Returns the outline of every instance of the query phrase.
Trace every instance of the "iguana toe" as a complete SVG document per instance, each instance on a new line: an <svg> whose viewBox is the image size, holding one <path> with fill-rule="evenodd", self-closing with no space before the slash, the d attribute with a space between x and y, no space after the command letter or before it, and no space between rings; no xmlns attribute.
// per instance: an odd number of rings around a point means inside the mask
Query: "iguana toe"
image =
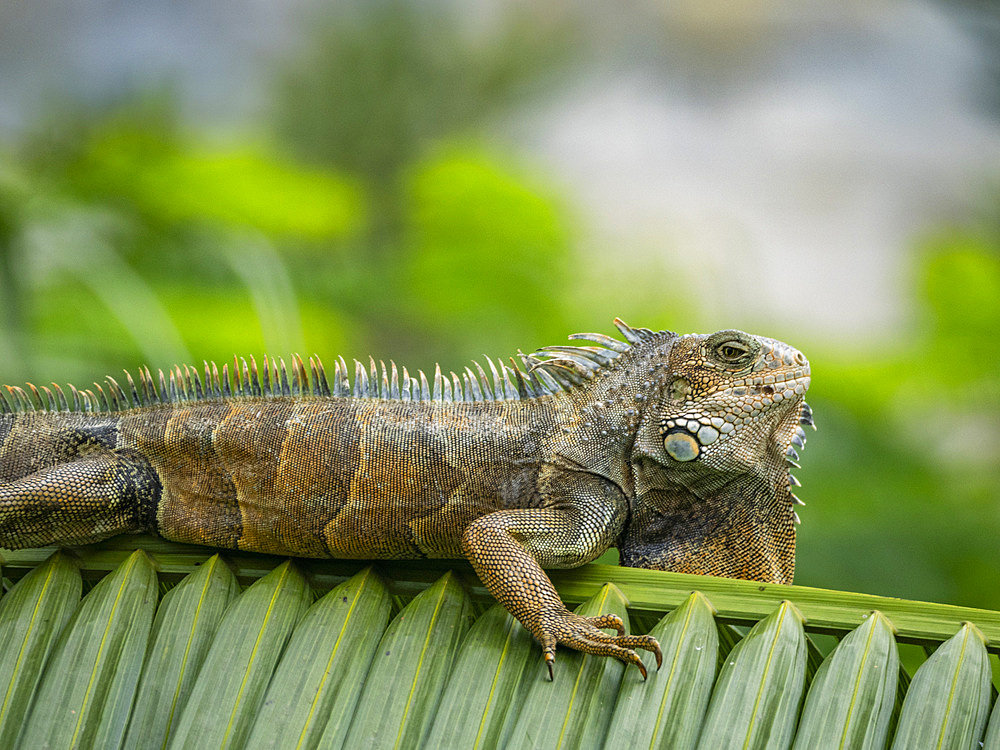
<svg viewBox="0 0 1000 750"><path fill-rule="evenodd" d="M552 680L556 643L593 655L614 657L627 664L634 664L639 670L643 678L647 679L647 670L641 658L634 649L640 649L652 652L655 656L658 669L662 662L662 653L656 639L647 635L626 635L624 624L618 615L609 614L593 617L585 617L568 612L563 616L554 619L540 638L545 660ZM618 635L609 635L601 629L615 629Z"/></svg>
<svg viewBox="0 0 1000 750"><path fill-rule="evenodd" d="M619 616L612 614L607 614L595 617L586 618L593 627L600 629L612 629L616 630L619 636L624 635L625 631L624 623Z"/></svg>

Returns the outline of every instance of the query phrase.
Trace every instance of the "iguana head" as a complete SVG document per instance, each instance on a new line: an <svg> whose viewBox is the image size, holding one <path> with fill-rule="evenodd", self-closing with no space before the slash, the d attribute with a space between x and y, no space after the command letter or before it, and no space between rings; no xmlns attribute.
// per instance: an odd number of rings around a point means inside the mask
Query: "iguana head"
<svg viewBox="0 0 1000 750"><path fill-rule="evenodd" d="M713 334L679 336L660 348L659 392L650 393L630 459L635 483L629 522L619 544L622 565L782 582L790 582L794 569L795 515L791 487L798 482L788 473L805 441L802 424L812 425L811 412L803 400L810 381L810 366L803 354L783 342L726 329Z"/></svg>

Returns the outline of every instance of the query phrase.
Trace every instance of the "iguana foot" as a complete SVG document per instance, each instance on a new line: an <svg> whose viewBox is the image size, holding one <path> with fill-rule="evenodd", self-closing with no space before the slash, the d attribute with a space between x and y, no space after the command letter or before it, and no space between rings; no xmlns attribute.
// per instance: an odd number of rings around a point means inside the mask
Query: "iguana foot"
<svg viewBox="0 0 1000 750"><path fill-rule="evenodd" d="M662 653L656 639L647 635L626 635L623 622L617 615L607 614L595 617L586 617L568 612L544 618L540 625L541 635L535 634L541 643L550 679L554 679L553 669L556 645L561 644L589 654L614 657L627 664L634 664L639 670L643 678L647 679L647 671L640 657L634 649L650 650L655 656L658 669L662 663ZM615 629L618 635L608 635L601 629Z"/></svg>

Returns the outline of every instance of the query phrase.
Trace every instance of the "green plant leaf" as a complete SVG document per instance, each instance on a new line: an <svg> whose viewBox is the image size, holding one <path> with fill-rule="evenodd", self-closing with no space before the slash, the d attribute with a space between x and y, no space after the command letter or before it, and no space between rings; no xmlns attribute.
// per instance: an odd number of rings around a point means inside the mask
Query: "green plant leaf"
<svg viewBox="0 0 1000 750"><path fill-rule="evenodd" d="M224 612L239 592L239 587L231 571L218 555L213 556L167 592L158 608L125 742L123 748L161 748L166 745L172 726L186 703Z"/></svg>
<svg viewBox="0 0 1000 750"><path fill-rule="evenodd" d="M966 623L955 635L938 648L916 672L908 690L892 746L893 750L918 750L922 748L976 748L982 735L988 718L992 673L982 635L973 625Z"/></svg>
<svg viewBox="0 0 1000 750"><path fill-rule="evenodd" d="M984 750L1000 750L1000 699L994 705L983 741L983 746Z"/></svg>
<svg viewBox="0 0 1000 750"><path fill-rule="evenodd" d="M462 746L490 746L519 745L609 747L615 745L645 747L674 743L675 735L669 734L675 722L697 724L704 706L695 701L686 709L678 703L657 703L662 681L669 677L671 660L680 658L669 633L658 630L679 615L677 611L654 627L665 648L665 666L644 684L632 669L622 674L622 664L606 658L584 656L567 649L559 650L555 683L549 682L537 648L498 606L475 625L454 664L451 657L465 629L471 606L466 591L478 602L491 602L481 584L470 574L460 587L452 574L430 587L450 561L382 561L378 569L392 579L392 597L401 603L417 596L383 636L381 624L372 624L365 636L370 639L382 638L377 660L381 665L368 671L359 646L358 665L331 668L329 677L319 679L341 679L353 686L333 702L320 746L341 747L350 728L348 717L356 704L358 715L366 714L369 732L359 729L350 742L407 746L421 743L438 746L460 736ZM805 622L805 630L844 636L836 649L818 666L801 725L800 747L812 745L812 704L824 705L823 694L828 693L830 706L852 706L849 727L856 728L865 712L864 700L874 700L875 678L864 676L878 650L879 617L865 619L858 613L874 599L891 604L893 616L884 616L895 627L897 616L906 628L908 642L924 643L928 650L948 639L924 665L911 686L901 665L897 670L897 695L906 695L907 717L900 722L898 746L909 746L906 734L914 725L939 720L945 729L932 738L934 748L942 736L949 743L955 736L958 747L981 731L989 702L989 669L983 667L983 638L976 628L966 627L965 653L955 658L957 621L970 614L992 632L997 632L1000 613L931 603L907 602L848 592L825 592L814 589L641 571L638 577L634 571L594 565L570 572L560 572L552 577L561 582L560 594L569 601L582 592L597 595L594 612L617 608L624 615L624 597L595 583L598 576L621 581L641 598L631 603L646 617L679 601L694 606L690 587L682 600L677 598L683 586L700 583L699 590L710 591L713 609L717 600L724 603L727 612L715 615L715 630L729 676L720 676L705 721L703 747L727 747L725 740L713 745L713 738L744 723L742 734L733 739L738 747L767 744L780 748L791 742L791 734L774 728L790 726L777 718L784 709L794 723L806 672L807 649L797 609L784 605L775 613L772 599L778 591L817 614L818 622ZM277 742L269 724L289 714L289 726L299 721L310 701L300 696L313 694L317 708L324 700L317 691L315 674L325 674L336 636L317 621L301 627L301 653L298 645L285 648L290 660L275 673L277 654L311 595L302 575L292 574L294 585L275 585L290 569L272 557L233 551L230 558L241 579L263 578L228 608L222 620L229 622L230 638L224 647L221 627L209 651L218 654L212 666L201 669L198 681L207 673L214 686L191 698L183 713L195 705L210 718L173 746L195 745L200 748L245 743L250 734L261 731L260 746ZM85 600L71 621L76 624L81 610L94 607L95 594L117 585L125 568L135 562L137 556L128 550L136 545L148 550L165 580L201 569L206 576L209 550L164 541L129 537L75 550L75 561L88 580L114 570ZM0 629L22 591L37 586L44 574L31 571L51 557L51 550L25 550L16 552L0 551L6 577L26 577L0 604ZM297 564L319 588L332 588L363 569L363 563L348 561L302 561ZM921 690L928 694L927 683L949 684L945 708L930 700L934 712L913 717ZM72 670L57 658L58 646L44 666L42 684L64 679L64 674L84 667L74 661ZM103 703L111 714L121 693L110 692L98 681L87 699L92 704ZM630 712L647 733L656 714L671 716L664 730L650 739L631 724ZM764 606L771 606L770 616L743 636ZM312 742L317 732L309 721L309 732L298 731L304 748ZM160 604L165 612L181 594L181 585ZM713 719L712 713L725 692L730 706ZM161 630L177 627L179 639L191 623L172 626L157 624L157 641ZM267 623L269 607L272 616L287 622L272 632ZM985 743L996 748L999 730L991 726ZM679 670L674 680L697 682L687 668ZM105 627L114 630L115 612L104 611ZM909 663L914 669L923 657L921 649L914 649ZM874 702L867 726L880 726L885 717L874 718ZM269 664L255 672L246 668L254 659ZM256 598L258 607L250 622L242 618L255 608L246 603ZM126 666L118 671L133 681L136 668ZM329 644L310 653L312 638ZM452 595L435 598L443 586L453 588ZM843 668L843 660L854 662L855 676ZM446 616L443 610L457 606L458 618ZM269 681L275 686L274 693L261 698ZM867 628L874 628L869 644L862 640ZM926 677L937 670L952 680ZM533 711L543 716L541 721L524 719ZM510 732L520 722L523 732L515 738ZM63 722L76 726L76 714L70 714ZM0 655L0 665L13 657L6 651ZM306 683L297 685L294 671L298 670ZM591 671L578 669L581 663L594 663ZM849 685L850 699L836 685ZM58 639L59 644L68 638L72 625ZM735 665L745 662L744 669L735 677ZM518 684L508 672L522 672ZM637 705L645 700L657 704L652 708ZM137 697L134 711L139 717L141 699ZM262 729L252 724L259 712ZM227 726L238 727L238 732L225 733ZM287 686L295 695L286 694L279 681ZM368 696L356 701L359 688ZM767 734L761 729L769 722L773 725ZM54 713L47 725L53 725L59 716ZM711 648L703 656L710 665ZM411 627L407 642L401 633ZM308 654L323 654L310 662ZM557 717L556 726L544 716ZM448 686L438 704L444 682ZM972 732L956 730L972 725ZM242 686L241 700L233 701ZM95 723L104 720L94 711ZM951 632L940 636L952 622ZM499 737L495 727L503 722ZM559 694L565 689L571 699ZM266 650L271 656L259 658Z"/></svg>
<svg viewBox="0 0 1000 750"><path fill-rule="evenodd" d="M370 664L389 619L391 606L389 594L384 583L372 567L368 567L331 591L311 606L293 633L269 686L246 747L302 750L317 747L326 726L347 726L350 722Z"/></svg>
<svg viewBox="0 0 1000 750"><path fill-rule="evenodd" d="M391 622L379 644L345 740L344 726L328 725L321 742L322 747L408 748L419 746L430 726L459 644L469 626L472 602L452 572L448 572L429 588L413 599Z"/></svg>
<svg viewBox="0 0 1000 750"><path fill-rule="evenodd" d="M19 581L0 603L0 641L4 646L0 651L0 686L5 686L0 706L0 747L12 747L22 727L46 660L63 628L80 602L82 582L78 568L63 552L55 552L48 560Z"/></svg>
<svg viewBox="0 0 1000 750"><path fill-rule="evenodd" d="M311 603L312 594L302 572L287 560L251 586L231 604L224 614L186 705L182 711L169 744L170 748L240 748L244 745L269 681L282 651L298 621Z"/></svg>
<svg viewBox="0 0 1000 750"><path fill-rule="evenodd" d="M807 656L801 615L791 603L784 602L770 615L752 628L731 652L722 670L712 695L698 747L702 750L719 750L725 748L773 750L788 747L791 742L804 684Z"/></svg>
<svg viewBox="0 0 1000 750"><path fill-rule="evenodd" d="M536 747L568 749L578 747L594 747L602 742L624 677L643 682L637 669L630 668L631 675L626 675L626 665L616 659L588 654L567 648L558 649L553 681L545 679L542 665L525 671L519 691L520 704L518 712L509 714L502 741L507 747ZM577 613L586 616L596 616L607 613L616 614L627 624L627 601L614 585L606 584L595 596L576 609Z"/></svg>
<svg viewBox="0 0 1000 750"><path fill-rule="evenodd" d="M147 555L139 549L88 593L66 627L50 657L35 700L20 739L22 748L60 747L118 747L122 739L140 674L157 599L156 574Z"/></svg>
<svg viewBox="0 0 1000 750"><path fill-rule="evenodd" d="M659 670L651 671L645 683L626 679L622 683L604 745L607 750L618 747L663 747L681 750L694 747L699 735L715 677L719 653L718 631L710 604L699 592L693 592L683 604L661 620L649 633L659 640L663 654L663 664Z"/></svg>
<svg viewBox="0 0 1000 750"><path fill-rule="evenodd" d="M859 626L873 609L882 612L895 628L897 642L928 643L943 642L952 636L965 620L974 623L992 643L1000 644L1000 612L931 602L921 602L854 592L836 591L803 586L772 584L689 574L591 564L577 569L550 571L550 577L565 601L583 601L606 581L614 581L628 599L630 610L659 611L681 604L693 590L700 590L710 602L722 622L745 624L754 623L768 616L783 601L791 601L812 629L822 632L848 632Z"/></svg>
<svg viewBox="0 0 1000 750"><path fill-rule="evenodd" d="M463 641L438 708L431 732L426 743L429 748L450 746L479 749L496 747L506 714L517 698L516 694L526 667L540 654L535 640L502 605L496 604L477 620Z"/></svg>
<svg viewBox="0 0 1000 750"><path fill-rule="evenodd" d="M807 695L794 746L796 750L810 750L814 748L853 748L877 750L885 747L895 698L899 664L898 654L890 623L877 611L843 640L821 665Z"/></svg>

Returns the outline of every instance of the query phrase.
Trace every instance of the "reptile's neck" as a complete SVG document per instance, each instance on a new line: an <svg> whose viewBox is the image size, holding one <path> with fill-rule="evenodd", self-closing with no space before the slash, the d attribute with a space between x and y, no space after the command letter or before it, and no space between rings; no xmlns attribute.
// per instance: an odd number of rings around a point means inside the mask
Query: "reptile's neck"
<svg viewBox="0 0 1000 750"><path fill-rule="evenodd" d="M663 336L622 353L612 362L597 370L589 380L573 389L556 395L555 403L561 434L556 436L559 454L595 473L615 482L626 496L634 496L635 480L628 460L640 430L654 419L655 406L659 403L669 382L668 357L673 334Z"/></svg>

